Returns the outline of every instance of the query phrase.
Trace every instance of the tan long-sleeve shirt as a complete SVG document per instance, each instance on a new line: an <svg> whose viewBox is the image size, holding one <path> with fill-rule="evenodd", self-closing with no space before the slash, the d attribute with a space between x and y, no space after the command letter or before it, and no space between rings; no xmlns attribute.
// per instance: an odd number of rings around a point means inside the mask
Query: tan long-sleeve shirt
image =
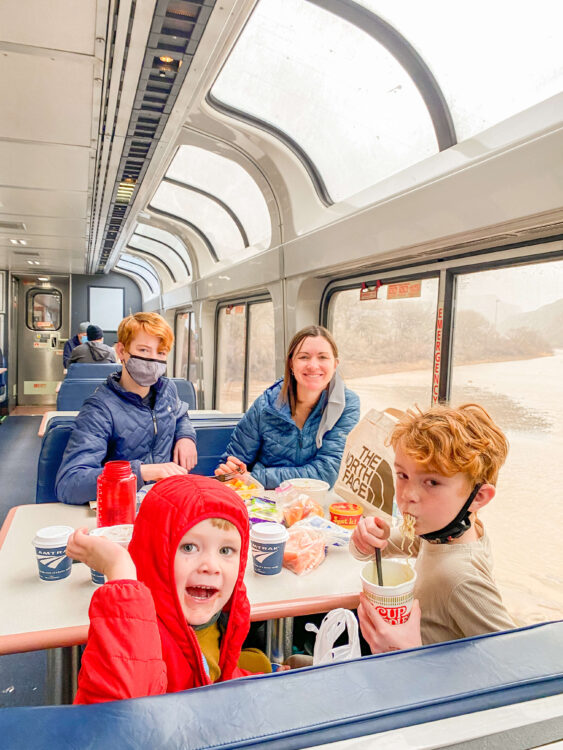
<svg viewBox="0 0 563 750"><path fill-rule="evenodd" d="M445 544L433 544L416 536L410 553L416 558L415 568L417 575L414 592L414 597L419 599L422 612L421 627L422 643L427 644L514 628L514 623L506 610L492 573L493 563L490 542L481 522L477 520L475 524L480 539L467 543ZM405 557L410 543L404 540L399 529L395 528L391 532L388 545L383 552L383 557ZM350 552L358 559L369 559L373 556L362 555L350 542Z"/></svg>

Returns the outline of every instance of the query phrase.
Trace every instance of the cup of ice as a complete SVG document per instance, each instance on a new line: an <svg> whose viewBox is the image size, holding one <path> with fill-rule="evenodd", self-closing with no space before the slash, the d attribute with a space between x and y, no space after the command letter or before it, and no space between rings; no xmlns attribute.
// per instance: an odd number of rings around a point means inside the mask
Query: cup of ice
<svg viewBox="0 0 563 750"><path fill-rule="evenodd" d="M65 552L69 536L74 532L74 527L59 525L41 528L37 531L33 541L35 549L40 579L44 581L54 581L61 580L69 576L71 572L72 560L66 556Z"/></svg>
<svg viewBox="0 0 563 750"><path fill-rule="evenodd" d="M132 536L134 524L121 524L112 526L100 527L94 529L89 532L89 535L98 536L102 536L114 542L127 549ZM99 585L105 583L105 578L104 574L91 568L91 578L92 582Z"/></svg>

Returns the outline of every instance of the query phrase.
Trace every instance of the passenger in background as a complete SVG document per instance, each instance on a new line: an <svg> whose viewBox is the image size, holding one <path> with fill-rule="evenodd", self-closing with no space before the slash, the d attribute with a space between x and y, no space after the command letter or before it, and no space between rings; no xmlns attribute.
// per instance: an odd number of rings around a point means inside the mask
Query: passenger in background
<svg viewBox="0 0 563 750"><path fill-rule="evenodd" d="M403 528L412 530L410 539L398 528L390 529L386 521L377 517L362 518L352 535L350 550L357 559L372 560L376 548L382 549L384 557L411 556L416 559L417 578L414 593L420 604L422 619L419 627L420 611L416 603L407 622L400 625L388 625L365 596L361 594L358 612L362 632L373 653L413 647L514 628L514 624L505 608L493 575L490 541L476 513L493 499L499 471L506 458L508 447L506 437L484 409L476 404L466 404L457 408L437 406L424 411L408 411L394 428L391 437L395 458L397 504L403 516Z"/></svg>
<svg viewBox="0 0 563 750"><path fill-rule="evenodd" d="M164 376L166 369L166 359L174 340L172 329L162 317L155 313L137 313L122 320L118 329L117 355L123 364L121 373L112 373L85 402L77 417L57 474L55 487L58 500L72 504L82 504L96 498L97 479L105 462L112 460L128 460L137 476L137 487L176 474L186 474L197 464L196 435L187 413L187 404L179 399L175 384Z"/></svg>
<svg viewBox="0 0 563 750"><path fill-rule="evenodd" d="M74 362L91 363L117 362L117 357L113 348L104 344L103 339L104 333L102 329L98 326L92 324L87 327L87 341L74 348L69 359L69 365Z"/></svg>
<svg viewBox="0 0 563 750"><path fill-rule="evenodd" d="M332 487L337 477L347 435L359 419L359 397L345 386L337 370L338 354L336 343L328 330L321 326L305 327L292 338L286 358L285 376L260 395L237 425L223 457L224 462L215 471L216 475L248 470L267 489L276 488L282 481L298 477L305 477L326 480Z"/></svg>
<svg viewBox="0 0 563 750"><path fill-rule="evenodd" d="M65 343L63 351L63 367L65 370L68 366L71 354L74 348L87 341L87 329L90 324L89 320L84 322L80 323L78 332L70 339L68 339Z"/></svg>

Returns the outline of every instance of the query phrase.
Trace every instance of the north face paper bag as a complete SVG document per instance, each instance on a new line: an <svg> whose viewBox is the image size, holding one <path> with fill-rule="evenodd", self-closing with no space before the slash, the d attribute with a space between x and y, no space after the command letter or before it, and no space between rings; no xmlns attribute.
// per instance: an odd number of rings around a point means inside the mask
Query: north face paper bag
<svg viewBox="0 0 563 750"><path fill-rule="evenodd" d="M392 448L386 444L390 434L401 412L392 408L382 413L372 408L348 435L337 481L334 486L334 491L346 501L356 503L362 506L365 515L380 515L388 519L393 515L394 483L392 468L394 457Z"/></svg>

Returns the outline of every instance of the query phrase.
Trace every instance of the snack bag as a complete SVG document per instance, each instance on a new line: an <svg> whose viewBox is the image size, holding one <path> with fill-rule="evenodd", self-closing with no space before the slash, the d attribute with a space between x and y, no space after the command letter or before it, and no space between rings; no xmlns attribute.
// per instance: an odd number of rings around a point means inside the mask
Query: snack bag
<svg viewBox="0 0 563 750"><path fill-rule="evenodd" d="M324 517L324 510L318 503L305 494L301 493L292 501L282 506L283 516L285 524L289 527L312 514L320 517Z"/></svg>
<svg viewBox="0 0 563 750"><path fill-rule="evenodd" d="M245 501L249 516L250 523L253 524L263 522L281 522L281 513L278 509L275 501L267 498L253 496Z"/></svg>
<svg viewBox="0 0 563 750"><path fill-rule="evenodd" d="M326 554L326 550L325 541L323 533L317 530L304 528L289 528L289 537L286 543L283 560L283 566L290 570L297 575L302 575L310 572L320 565L325 558Z"/></svg>
<svg viewBox="0 0 563 750"><path fill-rule="evenodd" d="M306 529L313 530L323 533L325 544L326 546L343 547L348 548L350 539L352 534L352 531L340 526L329 520L318 516L318 515L311 514L295 524L291 529Z"/></svg>

